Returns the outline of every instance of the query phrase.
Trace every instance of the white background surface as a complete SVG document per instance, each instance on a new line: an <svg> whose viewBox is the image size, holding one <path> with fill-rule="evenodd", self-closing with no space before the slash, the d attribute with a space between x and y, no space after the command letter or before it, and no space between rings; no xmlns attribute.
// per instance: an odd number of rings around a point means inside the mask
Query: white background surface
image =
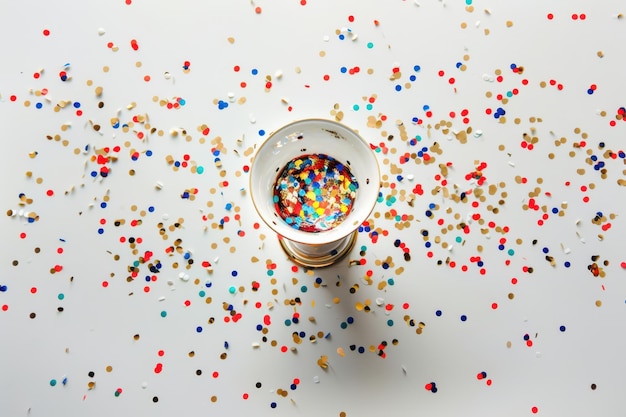
<svg viewBox="0 0 626 417"><path fill-rule="evenodd" d="M622 415L624 407L624 315L626 292L623 246L624 158L604 156L624 149L624 123L615 117L624 100L622 40L625 36L622 1L472 2L473 11L462 1L270 1L139 1L63 1L0 2L0 128L4 147L0 157L2 209L18 214L1 218L2 250L0 279L0 404L5 416L216 415L499 415ZM381 234L376 242L363 231L350 260L366 260L363 266L340 265L317 271L293 270L270 231L261 224L247 193L251 149L273 130L295 119L314 117L334 118L338 109L345 113L342 122L359 131L372 145L386 144L387 154L378 149L385 185L370 224ZM462 203L437 193L439 165L448 163L448 193L484 189L484 202L471 195ZM95 149L120 147L107 178L93 177ZM127 283L128 267L148 250L163 266L153 275L144 262L136 279ZM435 163L400 162L400 155L425 147ZM465 145L435 126L450 122L455 133L472 126ZM203 174L169 165L166 157L181 161L186 153ZM419 183L423 191L410 207L405 200L386 205L391 195L410 197ZM396 121L402 121L409 138L422 137L415 147L401 140ZM237 322L224 323L224 303L243 315ZM483 186L465 179L485 161ZM606 163L605 180L587 159L593 154ZM145 119L126 130L111 126L113 116L126 125L139 115ZM520 147L524 132L537 138L533 151ZM471 220L469 234L455 227L479 213L485 224ZM169 110L158 101L185 99L183 107ZM405 322L406 317L426 324L421 335ZM136 252L119 238L142 237ZM266 343L256 326L270 316ZM213 161L217 138L221 138L221 168ZM405 227L389 212L415 216ZM411 261L405 261L396 239L410 247ZM480 232L492 221L509 232ZM185 221L163 238L158 232L179 220ZM504 120L485 113L500 107L507 112ZM541 210L525 210L532 192ZM505 105L495 97L519 89ZM183 191L198 188L194 200L180 198ZM592 255L605 277L591 274ZM191 251L194 265L186 270L184 252ZM599 211L610 230L592 222ZM385 359L376 354L382 341L388 342ZM327 371L316 364L323 354L329 358ZM291 338L294 331L306 333L300 345ZM182 251L169 256L165 249L178 243ZM368 116L382 121L380 128L368 126ZM308 339L319 332L329 336L311 344ZM358 311L357 304L370 302L371 312ZM428 230L431 247L426 248L422 230ZM62 82L58 73L64 69L72 79ZM284 325L298 312L301 323ZM462 123L461 110L468 110L469 123ZM524 67L523 74L512 72L511 64ZM102 98L95 97L95 86L103 86ZM340 72L358 66L356 75ZM424 388L435 381L436 394ZM399 67L400 80L389 80ZM575 147L586 134L586 147ZM302 304L285 305L297 296ZM271 277L265 265L276 264ZM424 213L435 203L431 219ZM371 270L372 286L363 278ZM401 182L392 164L402 169ZM391 278L395 285L378 286ZM231 285L244 291L230 294ZM349 316L355 322L342 329Z"/></svg>

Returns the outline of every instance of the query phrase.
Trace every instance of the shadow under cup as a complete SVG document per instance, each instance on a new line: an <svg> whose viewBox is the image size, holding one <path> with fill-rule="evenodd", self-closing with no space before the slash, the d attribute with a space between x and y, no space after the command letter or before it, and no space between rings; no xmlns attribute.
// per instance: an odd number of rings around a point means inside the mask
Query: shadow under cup
<svg viewBox="0 0 626 417"><path fill-rule="evenodd" d="M321 267L333 264L350 252L356 240L357 229L370 215L378 198L380 186L380 172L378 162L368 143L359 135L345 125L325 119L304 119L287 124L271 134L256 152L250 172L250 187L253 204L263 221L278 235L281 245L289 257L298 264L309 267Z"/></svg>

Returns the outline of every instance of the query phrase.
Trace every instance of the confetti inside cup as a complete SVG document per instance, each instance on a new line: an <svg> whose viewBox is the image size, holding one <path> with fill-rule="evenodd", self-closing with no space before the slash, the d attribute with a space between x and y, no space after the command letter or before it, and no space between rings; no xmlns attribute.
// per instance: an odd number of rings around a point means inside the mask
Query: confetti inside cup
<svg viewBox="0 0 626 417"><path fill-rule="evenodd" d="M327 155L321 154L303 155L292 160L286 165L278 176L274 188L274 200L276 211L285 222L295 229L313 233L329 230L339 225L349 214L352 209L358 188L358 183L346 165Z"/></svg>

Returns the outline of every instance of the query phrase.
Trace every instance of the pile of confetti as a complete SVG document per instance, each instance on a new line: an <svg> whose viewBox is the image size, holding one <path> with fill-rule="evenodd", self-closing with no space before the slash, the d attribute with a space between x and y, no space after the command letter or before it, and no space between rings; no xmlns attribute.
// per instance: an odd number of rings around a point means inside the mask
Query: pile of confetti
<svg viewBox="0 0 626 417"><path fill-rule="evenodd" d="M237 1L58 0L47 2L4 2L0 37L4 39L0 85L0 133L5 145L0 156L2 256L0 268L0 408L5 416L170 416L185 410L201 410L208 415L355 416L386 415L619 415L624 406L622 318L626 308L626 257L623 250L626 173L626 84L623 80L623 5L611 0L508 2L480 0L316 0ZM325 118L345 124L366 140L379 163L381 187L372 215L359 226L355 248L336 266L314 270L294 265L254 209L248 187L255 152L274 130L297 119ZM277 212L292 226L314 232L335 228L358 202L357 182L341 162L352 157L327 150L320 154L303 153L276 177Z"/></svg>
<svg viewBox="0 0 626 417"><path fill-rule="evenodd" d="M274 202L276 211L285 222L295 229L306 232L315 233L333 229L345 220L352 208L357 193L358 183L346 165L327 155L319 154L312 154L299 156L288 162L276 178L274 189Z"/></svg>

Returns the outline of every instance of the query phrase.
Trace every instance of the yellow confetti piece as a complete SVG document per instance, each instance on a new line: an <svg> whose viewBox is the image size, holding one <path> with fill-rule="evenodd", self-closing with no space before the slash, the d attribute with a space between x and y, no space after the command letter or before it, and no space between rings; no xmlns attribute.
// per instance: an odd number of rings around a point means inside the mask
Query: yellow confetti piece
<svg viewBox="0 0 626 417"><path fill-rule="evenodd" d="M318 366L323 369L328 369L328 357L324 355L322 355L317 361Z"/></svg>

